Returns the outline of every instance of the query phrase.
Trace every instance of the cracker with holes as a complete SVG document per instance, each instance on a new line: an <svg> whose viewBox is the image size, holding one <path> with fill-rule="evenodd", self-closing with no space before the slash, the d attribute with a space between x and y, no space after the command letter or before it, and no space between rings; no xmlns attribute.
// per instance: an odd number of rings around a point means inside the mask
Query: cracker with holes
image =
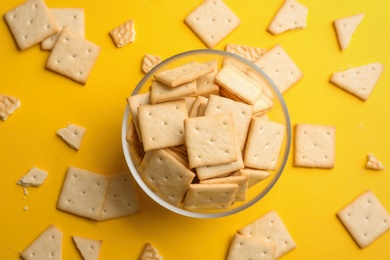
<svg viewBox="0 0 390 260"><path fill-rule="evenodd" d="M62 245L63 235L62 231L55 226L51 225L43 231L29 246L20 253L21 258L26 260L35 259L43 259L62 260Z"/></svg>
<svg viewBox="0 0 390 260"><path fill-rule="evenodd" d="M233 173L231 176L239 176L244 175L248 176L248 188L250 188L257 184L258 183L264 180L270 176L270 172L266 170L260 170L248 168L243 168L245 169L241 169Z"/></svg>
<svg viewBox="0 0 390 260"><path fill-rule="evenodd" d="M40 169L34 166L28 172L28 173L18 180L17 184L22 186L27 187L33 186L38 187L42 185L46 179L48 175L47 171Z"/></svg>
<svg viewBox="0 0 390 260"><path fill-rule="evenodd" d="M162 198L169 203L175 206L179 206L190 184L196 175L180 162L171 154L163 149L159 149L154 151L148 161L142 174L142 178L148 186Z"/></svg>
<svg viewBox="0 0 390 260"><path fill-rule="evenodd" d="M334 20L333 24L335 29L340 49L345 50L348 46L351 40L354 33L364 17L364 13L359 13L361 14L358 14Z"/></svg>
<svg viewBox="0 0 390 260"><path fill-rule="evenodd" d="M160 56L156 55L149 54L145 54L142 61L142 65L141 68L144 73L147 73L162 61L162 59Z"/></svg>
<svg viewBox="0 0 390 260"><path fill-rule="evenodd" d="M238 16L221 0L206 0L198 6L186 17L184 21L192 30L204 43L209 49L214 47L240 25L240 20Z"/></svg>
<svg viewBox="0 0 390 260"><path fill-rule="evenodd" d="M24 50L43 41L45 39L58 32L59 29L46 4L43 0L28 0L4 14L4 18L19 49Z"/></svg>
<svg viewBox="0 0 390 260"><path fill-rule="evenodd" d="M238 188L234 196L233 202L240 201L245 201L248 187L248 176L246 175L243 175L239 176L231 176L220 178L216 178L205 180L198 182L201 184L237 184Z"/></svg>
<svg viewBox="0 0 390 260"><path fill-rule="evenodd" d="M99 220L105 220L127 216L137 214L140 210L140 204L138 195L135 184L129 172L125 172L121 173L118 173L108 176L109 180L109 185L102 210L100 215Z"/></svg>
<svg viewBox="0 0 390 260"><path fill-rule="evenodd" d="M185 143L188 149L189 165L191 169L196 167L223 164L232 162L238 160L237 143L233 117L230 112L216 116L209 116L189 118L184 121L185 131Z"/></svg>
<svg viewBox="0 0 390 260"><path fill-rule="evenodd" d="M360 248L366 247L372 243L390 229L390 215L375 195L370 189L361 194L336 214L339 219L355 241Z"/></svg>
<svg viewBox="0 0 390 260"><path fill-rule="evenodd" d="M275 170L277 166L280 151L285 133L285 125L269 120L264 119L260 117L254 117L249 130L248 137L245 149L244 156L244 163L246 167L264 170Z"/></svg>
<svg viewBox="0 0 390 260"><path fill-rule="evenodd" d="M335 161L335 139L336 129L334 126L330 126L311 124L295 124L294 155L294 166L300 167L319 168L333 168Z"/></svg>
<svg viewBox="0 0 390 260"><path fill-rule="evenodd" d="M180 145L184 144L184 135L185 137L183 120L188 117L188 113L186 109L186 102L182 99L180 100L171 101L152 105L142 105L138 107L138 116L144 149L146 151L161 148Z"/></svg>
<svg viewBox="0 0 390 260"><path fill-rule="evenodd" d="M153 80L152 82L150 94L150 100L151 104L155 104L178 99L183 98L186 96L191 96L196 94L197 89L197 85L196 80L194 80L190 82L184 83L174 88L169 87L163 83L160 82L156 80Z"/></svg>
<svg viewBox="0 0 390 260"><path fill-rule="evenodd" d="M57 25L61 29L65 28L82 37L86 36L85 35L85 21L84 17L85 17L83 8L50 8L50 13L54 18ZM41 50L51 50L53 47L57 39L60 32L59 32L45 39L41 43Z"/></svg>
<svg viewBox="0 0 390 260"><path fill-rule="evenodd" d="M281 45L277 44L270 50L266 53L259 59L255 63L258 67L262 69L271 79L282 94L292 87L295 84L303 77L303 74L299 68L293 60L287 53Z"/></svg>
<svg viewBox="0 0 390 260"><path fill-rule="evenodd" d="M163 258L159 253L156 247L155 247L150 243L146 243L145 247L143 249L139 258L137 259L142 260L163 260Z"/></svg>
<svg viewBox="0 0 390 260"><path fill-rule="evenodd" d="M359 98L364 101L368 99L377 83L384 69L384 67L381 63L377 62L357 67L350 68L346 70L334 73L330 78L330 82L342 89Z"/></svg>
<svg viewBox="0 0 390 260"><path fill-rule="evenodd" d="M110 179L106 176L85 170L74 167L69 167L62 188L57 204L57 209L80 216L98 221L104 204L106 194L108 190Z"/></svg>
<svg viewBox="0 0 390 260"><path fill-rule="evenodd" d="M385 168L382 162L376 158L376 157L373 153L369 153L367 156L367 161L365 167L365 168L375 170L384 170Z"/></svg>
<svg viewBox="0 0 390 260"><path fill-rule="evenodd" d="M101 48L94 43L64 28L58 37L58 38L51 52L46 64L46 68L71 79L83 85L85 85L96 62L100 53Z"/></svg>
<svg viewBox="0 0 390 260"><path fill-rule="evenodd" d="M59 129L56 134L72 148L76 150L79 150L81 146L86 130L85 128L75 124L68 124L67 127Z"/></svg>
<svg viewBox="0 0 390 260"><path fill-rule="evenodd" d="M126 22L113 29L109 32L109 34L117 47L120 48L125 46L130 43L135 41L135 37L136 33L134 25L134 21L135 20L131 19Z"/></svg>
<svg viewBox="0 0 390 260"><path fill-rule="evenodd" d="M220 209L225 209L230 207L234 200L234 197L238 189L238 184L233 184L192 184L190 185L186 196L184 201L183 208L188 210L192 210L213 209L213 210Z"/></svg>
<svg viewBox="0 0 390 260"><path fill-rule="evenodd" d="M98 260L102 244L103 241L101 240L92 239L78 236L72 236L74 242L83 259L94 260Z"/></svg>
<svg viewBox="0 0 390 260"><path fill-rule="evenodd" d="M132 95L126 98L132 117L132 120L134 124L136 131L141 142L142 142L140 129L139 125L138 114L138 107L142 105L145 105L150 104L150 92L145 92L147 93L136 94L138 95Z"/></svg>
<svg viewBox="0 0 390 260"><path fill-rule="evenodd" d="M283 4L275 15L267 29L271 34L277 35L289 30L293 30L306 28L306 21L308 12L308 8L302 4L295 0L285 0Z"/></svg>
<svg viewBox="0 0 390 260"><path fill-rule="evenodd" d="M19 98L12 96L1 94L0 95L0 118L4 121L17 109L19 108L21 103Z"/></svg>
<svg viewBox="0 0 390 260"><path fill-rule="evenodd" d="M277 213L273 209L251 223L238 230L238 233L244 236L261 239L264 241L274 244L276 247L275 258L278 258L292 250L296 248L296 244L286 227L283 221Z"/></svg>
<svg viewBox="0 0 390 260"><path fill-rule="evenodd" d="M273 244L265 241L261 239L253 238L241 235L236 233L230 245L228 253L226 260L250 259L255 259L270 260L275 259L276 246Z"/></svg>

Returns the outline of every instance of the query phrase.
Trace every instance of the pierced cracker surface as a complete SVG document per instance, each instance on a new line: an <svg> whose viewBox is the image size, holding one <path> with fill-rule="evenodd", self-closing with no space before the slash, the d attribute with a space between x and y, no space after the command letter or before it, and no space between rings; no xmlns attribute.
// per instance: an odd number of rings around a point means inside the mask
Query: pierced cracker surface
<svg viewBox="0 0 390 260"><path fill-rule="evenodd" d="M337 19L333 22L339 44L339 46L341 50L345 50L348 46L351 40L354 33L364 17L364 13L354 15L343 18Z"/></svg>
<svg viewBox="0 0 390 260"><path fill-rule="evenodd" d="M17 183L19 185L26 187L32 186L36 186L37 187L42 185L46 179L48 175L47 171L40 169L34 166L34 167L31 168L28 173L21 178L20 179Z"/></svg>
<svg viewBox="0 0 390 260"><path fill-rule="evenodd" d="M200 181L201 184L218 184L216 183L225 184L237 184L238 188L234 196L233 202L240 201L245 201L246 197L246 193L248 188L248 176L246 175L242 175L240 176L231 176L219 178L216 178Z"/></svg>
<svg viewBox="0 0 390 260"><path fill-rule="evenodd" d="M372 243L383 234L390 229L390 216L382 204L371 190L367 190L361 194L344 208L339 211L336 215L361 249Z"/></svg>
<svg viewBox="0 0 390 260"><path fill-rule="evenodd" d="M131 19L126 22L120 25L109 32L110 35L115 44L117 48L123 47L130 43L135 41L135 37L136 33L135 28L134 21L135 20Z"/></svg>
<svg viewBox="0 0 390 260"><path fill-rule="evenodd" d="M138 260L163 260L163 258L159 253L156 247L154 247L151 243L147 243L144 248Z"/></svg>
<svg viewBox="0 0 390 260"><path fill-rule="evenodd" d="M85 128L75 124L68 124L67 127L59 129L57 132L57 135L72 148L79 150L81 146L86 130Z"/></svg>
<svg viewBox="0 0 390 260"><path fill-rule="evenodd" d="M244 236L236 233L230 245L228 253L226 260L254 259L270 260L275 259L276 246L273 244L268 242L261 239L253 238Z"/></svg>
<svg viewBox="0 0 390 260"><path fill-rule="evenodd" d="M99 258L101 248L102 244L103 241L101 240L92 239L78 236L74 236L72 237L80 253L85 260L98 260Z"/></svg>
<svg viewBox="0 0 390 260"><path fill-rule="evenodd" d="M238 16L221 0L206 0L197 7L186 17L184 21L201 40L205 43L208 48L212 48L216 46L219 42L229 35L233 30L239 26L240 20Z"/></svg>
<svg viewBox="0 0 390 260"><path fill-rule="evenodd" d="M19 98L12 96L0 94L0 118L4 121L17 109L19 108L21 103Z"/></svg>
<svg viewBox="0 0 390 260"><path fill-rule="evenodd" d="M177 100L177 99L195 95L197 90L197 85L196 80L194 80L190 82L184 83L174 88L172 88L156 80L153 80L152 83L150 94L150 100L151 104L155 104L173 100Z"/></svg>

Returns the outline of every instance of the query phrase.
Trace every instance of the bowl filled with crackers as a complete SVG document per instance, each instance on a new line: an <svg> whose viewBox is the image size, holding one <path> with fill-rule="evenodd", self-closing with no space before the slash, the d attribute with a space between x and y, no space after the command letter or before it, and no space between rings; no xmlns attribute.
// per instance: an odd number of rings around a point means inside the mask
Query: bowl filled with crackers
<svg viewBox="0 0 390 260"><path fill-rule="evenodd" d="M127 99L127 104L122 123L122 140L124 155L128 166L134 178L143 191L159 204L169 210L185 216L197 218L214 218L226 216L242 211L262 199L272 188L281 176L288 157L291 141L291 127L287 107L279 90L268 76L258 67L246 59L233 53L218 50L204 49L189 51L175 55L157 64L144 76Z"/></svg>

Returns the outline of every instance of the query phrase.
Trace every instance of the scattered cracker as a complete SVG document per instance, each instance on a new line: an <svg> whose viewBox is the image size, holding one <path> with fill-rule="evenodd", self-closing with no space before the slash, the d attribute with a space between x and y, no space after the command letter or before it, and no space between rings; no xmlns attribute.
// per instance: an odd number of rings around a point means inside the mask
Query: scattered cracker
<svg viewBox="0 0 390 260"><path fill-rule="evenodd" d="M135 37L136 33L134 26L134 21L135 20L131 19L130 20L124 23L110 31L109 33L117 48L123 47L130 43L135 41Z"/></svg>
<svg viewBox="0 0 390 260"><path fill-rule="evenodd" d="M358 26L361 22L364 17L364 13L354 15L343 18L337 19L333 22L333 24L335 28L340 49L345 50L348 46L351 40L352 36L355 32Z"/></svg>
<svg viewBox="0 0 390 260"><path fill-rule="evenodd" d="M162 59L160 56L149 54L145 54L142 61L142 71L145 73L147 73L152 69L163 60Z"/></svg>
<svg viewBox="0 0 390 260"><path fill-rule="evenodd" d="M343 71L334 73L330 78L330 82L350 93L354 95L364 101L368 99L371 94L381 75L384 69L384 67L381 63L377 62L357 67L348 69Z"/></svg>
<svg viewBox="0 0 390 260"><path fill-rule="evenodd" d="M227 44L225 47L225 51L238 55L252 62L254 62L257 60L266 53L266 49L262 48L255 47L239 44Z"/></svg>
<svg viewBox="0 0 390 260"><path fill-rule="evenodd" d="M185 22L201 40L205 43L208 48L212 48L216 46L219 42L230 34L235 28L239 26L240 20L232 10L221 0L206 0L197 7L185 18Z"/></svg>
<svg viewBox="0 0 390 260"><path fill-rule="evenodd" d="M296 248L296 244L280 217L276 212L272 210L256 220L244 227L239 230L238 233L244 236L261 239L267 242L275 244L276 246L275 258L278 258L290 251Z"/></svg>
<svg viewBox="0 0 390 260"><path fill-rule="evenodd" d="M0 118L4 121L17 109L19 108L21 104L19 98L12 96L0 94Z"/></svg>
<svg viewBox="0 0 390 260"><path fill-rule="evenodd" d="M20 50L24 50L40 42L59 31L54 19L51 15L46 3L42 0L28 0L4 14L4 18Z"/></svg>
<svg viewBox="0 0 390 260"><path fill-rule="evenodd" d="M380 236L390 229L390 216L384 207L372 191L368 190L360 195L344 208L336 214L339 219L361 249L369 245L373 242Z"/></svg>
<svg viewBox="0 0 390 260"><path fill-rule="evenodd" d="M43 259L62 260L62 242L63 234L58 228L53 225L51 225L40 234L27 248L20 253L21 257L26 260L39 259Z"/></svg>
<svg viewBox="0 0 390 260"><path fill-rule="evenodd" d="M261 239L253 238L244 236L236 233L231 243L226 260L252 259L272 260L275 259L276 246L273 244L265 241Z"/></svg>
<svg viewBox="0 0 390 260"><path fill-rule="evenodd" d="M147 243L144 248L138 260L163 260L163 258L159 253L157 249L150 243Z"/></svg>
<svg viewBox="0 0 390 260"><path fill-rule="evenodd" d="M294 166L302 167L323 168L333 168L335 161L335 138L336 128L333 126L328 126L309 124L296 124L295 129L295 137Z"/></svg>
<svg viewBox="0 0 390 260"><path fill-rule="evenodd" d="M375 154L369 153L367 156L367 161L365 166L367 169L380 170L384 170L385 168L382 162L377 159L374 155Z"/></svg>
<svg viewBox="0 0 390 260"><path fill-rule="evenodd" d="M268 27L267 30L271 33L275 35L282 33L289 30L293 30L306 28L306 21L308 12L308 8L295 0L285 0L283 4L278 11Z"/></svg>
<svg viewBox="0 0 390 260"><path fill-rule="evenodd" d="M87 238L76 236L72 236L73 240L77 247L84 260L98 260L103 240L98 240Z"/></svg>
<svg viewBox="0 0 390 260"><path fill-rule="evenodd" d="M46 68L65 76L81 84L85 85L100 53L100 47L94 43L89 41L78 35L73 33L67 29L63 29L56 42L46 63Z"/></svg>
<svg viewBox="0 0 390 260"><path fill-rule="evenodd" d="M17 183L19 185L26 187L33 186L37 187L42 185L47 177L48 173L44 170L39 169L35 167L32 167L27 174L22 177Z"/></svg>
<svg viewBox="0 0 390 260"><path fill-rule="evenodd" d="M74 150L79 150L85 134L86 130L85 128L74 124L68 124L66 128L62 128L57 131L57 135L63 139L70 147L76 149Z"/></svg>

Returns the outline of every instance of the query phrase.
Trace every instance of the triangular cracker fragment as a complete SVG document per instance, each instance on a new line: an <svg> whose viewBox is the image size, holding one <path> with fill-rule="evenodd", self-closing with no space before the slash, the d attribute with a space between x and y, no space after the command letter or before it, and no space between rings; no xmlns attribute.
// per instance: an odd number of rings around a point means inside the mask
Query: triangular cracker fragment
<svg viewBox="0 0 390 260"><path fill-rule="evenodd" d="M189 210L212 209L224 209L229 208L233 201L238 188L238 184L191 184L186 195L184 203L183 208Z"/></svg>
<svg viewBox="0 0 390 260"><path fill-rule="evenodd" d="M147 243L144 248L138 260L163 260L163 258L159 253L157 249L150 243Z"/></svg>
<svg viewBox="0 0 390 260"><path fill-rule="evenodd" d="M131 19L130 20L124 23L110 31L109 33L117 48L123 47L128 44L135 41L135 37L136 33L134 26L134 21L135 20Z"/></svg>
<svg viewBox="0 0 390 260"><path fill-rule="evenodd" d="M28 0L4 14L4 18L20 50L26 49L40 42L50 36L58 32L59 30L46 4L43 0Z"/></svg>
<svg viewBox="0 0 390 260"><path fill-rule="evenodd" d="M27 174L22 177L17 183L17 184L25 187L34 186L41 186L47 177L48 173L46 171L39 169L35 167L32 167Z"/></svg>
<svg viewBox="0 0 390 260"><path fill-rule="evenodd" d="M252 259L271 260L275 259L276 246L273 244L265 241L261 239L248 237L235 233L233 240L230 245L228 254L226 260L231 260Z"/></svg>
<svg viewBox="0 0 390 260"><path fill-rule="evenodd" d="M380 170L384 170L385 168L382 162L377 159L372 153L369 153L367 157L367 161L365 166L367 169Z"/></svg>
<svg viewBox="0 0 390 260"><path fill-rule="evenodd" d="M240 20L234 12L221 0L206 0L197 7L185 18L185 22L202 41L206 44L208 48L212 48L216 46L219 42L231 33L235 28L239 26Z"/></svg>
<svg viewBox="0 0 390 260"><path fill-rule="evenodd" d="M101 48L97 45L74 33L66 29L63 29L56 42L46 63L46 68L65 76L81 84L85 85L100 53Z"/></svg>
<svg viewBox="0 0 390 260"><path fill-rule="evenodd" d="M275 35L282 33L289 30L293 30L306 28L306 21L308 12L308 8L295 0L285 0L283 4L278 11L267 29L269 32Z"/></svg>
<svg viewBox="0 0 390 260"><path fill-rule="evenodd" d="M364 13L360 13L355 15L343 18L337 19L333 23L335 28L340 49L345 50L348 46L351 40L352 36L361 22L364 16Z"/></svg>
<svg viewBox="0 0 390 260"><path fill-rule="evenodd" d="M53 225L51 225L36 238L26 249L22 251L20 255L23 259L28 260L39 259L43 259L62 260L62 242L63 234L58 228Z"/></svg>
<svg viewBox="0 0 390 260"><path fill-rule="evenodd" d="M142 71L145 73L147 73L152 69L163 60L162 59L160 56L149 54L145 54L142 61Z"/></svg>
<svg viewBox="0 0 390 260"><path fill-rule="evenodd" d="M350 93L354 95L364 101L368 99L381 75L384 69L384 67L381 63L377 62L357 67L348 69L343 71L334 73L330 79L330 82Z"/></svg>
<svg viewBox="0 0 390 260"><path fill-rule="evenodd" d="M278 44L270 50L259 59L255 63L258 67L262 69L271 79L282 94L285 92L300 80L303 76L303 74L296 64L281 46Z"/></svg>
<svg viewBox="0 0 390 260"><path fill-rule="evenodd" d="M344 208L337 213L337 216L347 230L361 249L369 245L373 242L380 236L390 229L390 216L384 207L372 191L368 190L360 195Z"/></svg>
<svg viewBox="0 0 390 260"><path fill-rule="evenodd" d="M20 99L16 97L0 94L0 117L4 122L8 117L8 116L12 114L16 109L20 107Z"/></svg>
<svg viewBox="0 0 390 260"><path fill-rule="evenodd" d="M85 128L74 124L68 124L67 128L62 128L57 131L57 135L58 135L71 147L77 150L79 150L85 134L86 130Z"/></svg>
<svg viewBox="0 0 390 260"><path fill-rule="evenodd" d="M242 235L253 238L258 238L270 243L276 244L276 249L275 258L278 258L297 247L296 244L280 217L276 212L272 210L241 229L237 232Z"/></svg>
<svg viewBox="0 0 390 260"><path fill-rule="evenodd" d="M294 162L294 166L301 167L324 168L333 168L335 161L335 136L336 128L333 126L328 126L309 124L296 124L295 129L295 141Z"/></svg>
<svg viewBox="0 0 390 260"><path fill-rule="evenodd" d="M77 236L72 237L76 245L84 260L98 260L99 258L100 251L102 244L103 240L98 240L81 237Z"/></svg>

